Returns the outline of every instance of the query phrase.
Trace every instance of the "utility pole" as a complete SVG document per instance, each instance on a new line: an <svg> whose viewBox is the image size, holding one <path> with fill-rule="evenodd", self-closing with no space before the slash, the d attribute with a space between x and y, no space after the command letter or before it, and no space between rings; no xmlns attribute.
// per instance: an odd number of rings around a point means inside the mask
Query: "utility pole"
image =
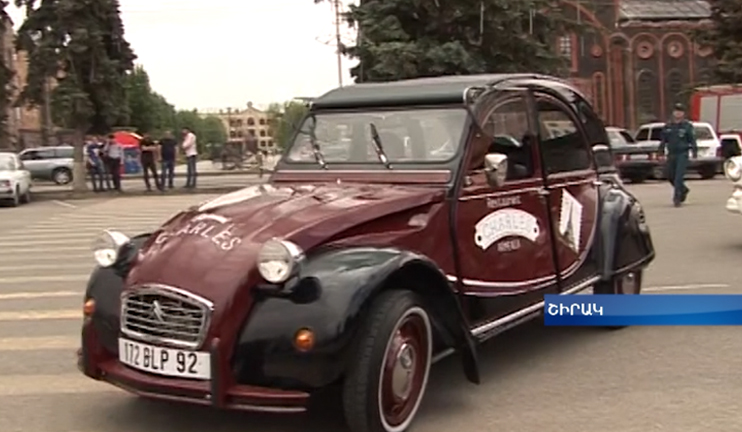
<svg viewBox="0 0 742 432"><path fill-rule="evenodd" d="M335 18L335 25L336 47L337 63L338 83L341 88L343 86L342 69L341 37L340 30L340 21L341 17L340 8L340 0L334 0Z"/></svg>

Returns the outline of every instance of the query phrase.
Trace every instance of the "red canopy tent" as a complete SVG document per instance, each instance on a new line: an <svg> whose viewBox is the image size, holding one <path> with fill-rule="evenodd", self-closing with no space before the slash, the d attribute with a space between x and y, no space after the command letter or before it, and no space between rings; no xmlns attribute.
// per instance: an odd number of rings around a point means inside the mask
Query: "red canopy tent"
<svg viewBox="0 0 742 432"><path fill-rule="evenodd" d="M143 137L133 132L122 131L114 132L114 137L117 143L125 147L131 147L138 146L139 142Z"/></svg>

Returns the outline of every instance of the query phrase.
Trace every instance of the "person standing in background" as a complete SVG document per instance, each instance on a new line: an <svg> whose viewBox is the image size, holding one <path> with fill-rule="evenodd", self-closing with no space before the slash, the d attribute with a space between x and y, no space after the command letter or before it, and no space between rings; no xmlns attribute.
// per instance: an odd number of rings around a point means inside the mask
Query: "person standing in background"
<svg viewBox="0 0 742 432"><path fill-rule="evenodd" d="M685 184L684 180L689 160L689 151L695 160L698 155L698 151L693 124L685 118L685 110L683 104L675 104L672 119L666 123L663 129L658 153L663 156L667 148L666 171L666 178L673 186L673 203L675 207L680 207L686 200L690 190Z"/></svg>
<svg viewBox="0 0 742 432"><path fill-rule="evenodd" d="M172 132L168 130L165 133L163 138L159 142L161 162L161 185L164 191L166 176L167 176L169 190L173 188L174 174L174 170L177 148L177 142L173 137Z"/></svg>
<svg viewBox="0 0 742 432"><path fill-rule="evenodd" d="M102 176L106 186L105 190L112 190L110 167L110 162L108 156L108 141L101 136L97 136L94 138L98 148L98 154L101 160L101 168Z"/></svg>
<svg viewBox="0 0 742 432"><path fill-rule="evenodd" d="M158 148L147 132L145 133L139 143L140 151L140 161L143 172L143 176L146 187L148 191L152 191L149 175L151 172L155 182L156 188L161 191L163 190L162 184L158 175L156 167L156 155Z"/></svg>
<svg viewBox="0 0 742 432"><path fill-rule="evenodd" d="M94 192L100 192L104 190L103 182L104 170L100 153L101 147L96 141L96 137L87 136L85 144L86 167Z"/></svg>
<svg viewBox="0 0 742 432"><path fill-rule="evenodd" d="M108 141L106 145L109 171L112 179L113 187L117 192L122 192L121 181L121 165L123 157L123 148L115 139L115 134L108 134Z"/></svg>
<svg viewBox="0 0 742 432"><path fill-rule="evenodd" d="M184 127L182 131L183 135L183 141L181 146L184 151L187 161L186 183L185 188L191 189L196 187L196 180L197 176L196 167L198 153L197 146L197 137L190 128Z"/></svg>

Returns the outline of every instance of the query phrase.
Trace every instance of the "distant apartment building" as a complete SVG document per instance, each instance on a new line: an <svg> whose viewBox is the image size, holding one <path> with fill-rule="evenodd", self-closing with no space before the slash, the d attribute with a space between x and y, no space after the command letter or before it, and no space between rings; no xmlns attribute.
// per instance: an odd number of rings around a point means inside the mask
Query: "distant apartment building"
<svg viewBox="0 0 742 432"><path fill-rule="evenodd" d="M271 136L270 137L269 117L268 113L257 108L249 101L244 109L231 108L221 109L215 111L205 112L205 114L215 116L222 121L228 134L228 139L230 143L245 143L249 149L273 150L275 145Z"/></svg>
<svg viewBox="0 0 742 432"><path fill-rule="evenodd" d="M32 145L38 145L40 140L42 122L40 109L36 108L9 106L7 113L7 138L0 141L0 147L8 149L18 149ZM16 100L26 83L28 72L28 59L26 53L15 50L15 35L12 22L8 22L4 33L0 38L0 47L6 65L10 66L14 73L10 87L13 95L13 100Z"/></svg>

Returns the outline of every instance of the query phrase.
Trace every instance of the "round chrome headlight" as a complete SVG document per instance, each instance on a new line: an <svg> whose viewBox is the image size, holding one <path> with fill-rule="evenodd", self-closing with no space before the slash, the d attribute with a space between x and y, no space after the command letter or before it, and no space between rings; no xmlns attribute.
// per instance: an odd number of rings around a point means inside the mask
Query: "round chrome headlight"
<svg viewBox="0 0 742 432"><path fill-rule="evenodd" d="M732 181L736 182L742 179L742 166L737 158L732 158L727 160L724 164L724 171L726 176Z"/></svg>
<svg viewBox="0 0 742 432"><path fill-rule="evenodd" d="M288 280L295 272L299 263L304 255L302 249L293 243L283 240L273 239L266 242L262 247L258 254L257 265L260 275L267 281L271 283L282 283Z"/></svg>
<svg viewBox="0 0 742 432"><path fill-rule="evenodd" d="M102 267L109 267L113 265L117 262L122 247L129 243L130 239L124 234L117 231L109 230L105 230L95 238L92 244L92 249L96 262Z"/></svg>

